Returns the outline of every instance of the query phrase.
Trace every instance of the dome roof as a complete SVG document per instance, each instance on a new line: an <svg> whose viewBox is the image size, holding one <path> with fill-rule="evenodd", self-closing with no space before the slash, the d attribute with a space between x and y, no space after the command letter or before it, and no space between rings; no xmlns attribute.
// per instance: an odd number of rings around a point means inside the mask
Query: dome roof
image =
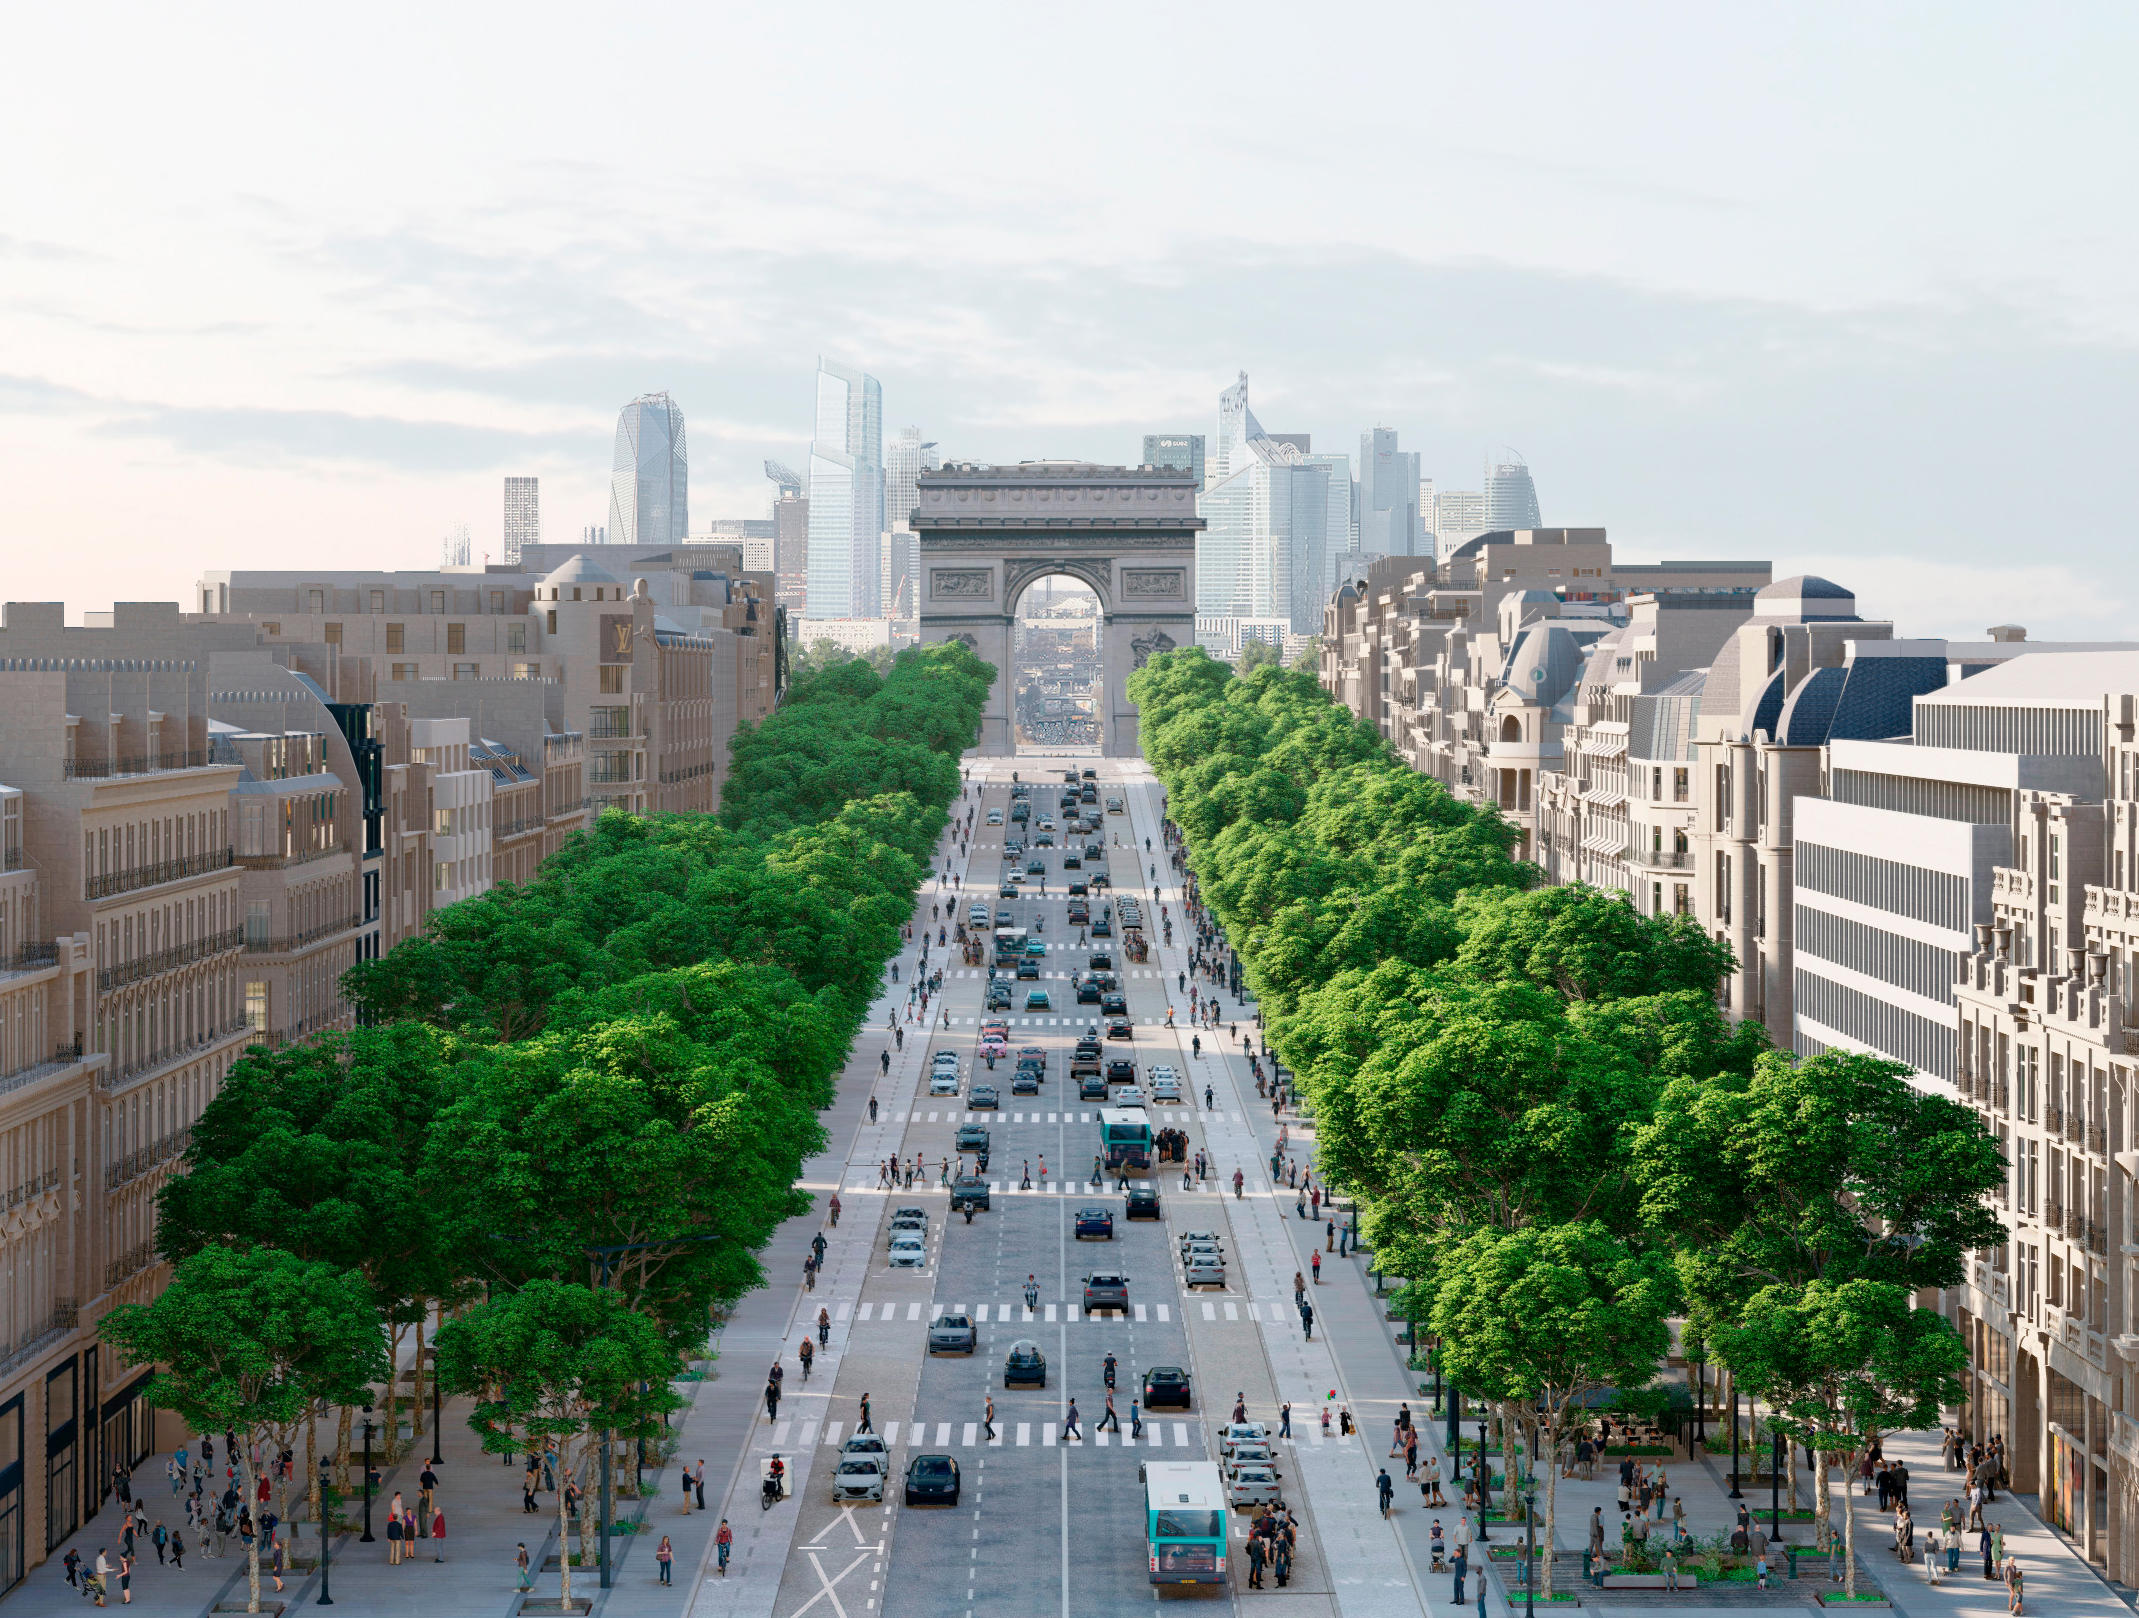
<svg viewBox="0 0 2139 1618"><path fill-rule="evenodd" d="M1822 577L1811 575L1799 575L1773 582L1759 590L1755 597L1755 616L1763 618L1832 619L1856 619L1856 599L1853 592Z"/></svg>
<svg viewBox="0 0 2139 1618"><path fill-rule="evenodd" d="M1555 706L1579 679L1587 650L1567 628L1557 623L1534 624L1524 631L1508 663L1504 686L1523 700L1549 708Z"/></svg>
<svg viewBox="0 0 2139 1618"><path fill-rule="evenodd" d="M620 580L582 553L576 553L542 579L544 586L600 584L620 584Z"/></svg>

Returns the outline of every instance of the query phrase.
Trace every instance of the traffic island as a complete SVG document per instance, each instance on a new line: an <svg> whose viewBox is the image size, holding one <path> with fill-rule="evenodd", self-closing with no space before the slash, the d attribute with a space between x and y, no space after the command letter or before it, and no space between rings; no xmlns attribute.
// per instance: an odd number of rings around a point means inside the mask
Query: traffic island
<svg viewBox="0 0 2139 1618"><path fill-rule="evenodd" d="M1821 1607L1839 1607L1851 1610L1890 1608L1893 1603L1883 1594L1864 1592L1853 1595L1840 1592L1820 1593L1816 1598Z"/></svg>

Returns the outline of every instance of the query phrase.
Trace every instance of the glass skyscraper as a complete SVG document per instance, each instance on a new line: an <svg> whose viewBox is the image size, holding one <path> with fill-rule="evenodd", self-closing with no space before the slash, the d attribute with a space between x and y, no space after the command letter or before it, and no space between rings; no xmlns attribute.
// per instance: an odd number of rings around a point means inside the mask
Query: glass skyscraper
<svg viewBox="0 0 2139 1618"><path fill-rule="evenodd" d="M614 450L608 541L617 544L675 544L687 538L687 457L684 416L671 397L664 392L641 395L625 406L619 417Z"/></svg>
<svg viewBox="0 0 2139 1618"><path fill-rule="evenodd" d="M1529 469L1520 456L1511 450L1504 452L1514 458L1493 465L1487 470L1484 492L1486 529L1491 530L1535 529L1542 526L1539 504Z"/></svg>
<svg viewBox="0 0 2139 1618"><path fill-rule="evenodd" d="M1362 434L1358 478L1358 550L1372 556L1406 556L1418 553L1423 527L1418 510L1420 475L1418 454L1399 451L1396 431L1378 428Z"/></svg>
<svg viewBox="0 0 2139 1618"><path fill-rule="evenodd" d="M523 546L540 544L539 481L533 476L506 476L503 481L503 562L515 566L520 560Z"/></svg>
<svg viewBox="0 0 2139 1618"><path fill-rule="evenodd" d="M1142 465L1190 471L1200 489L1206 482L1206 442L1203 434L1171 434L1146 434L1143 439Z"/></svg>
<svg viewBox="0 0 2139 1618"><path fill-rule="evenodd" d="M886 529L881 385L875 378L821 358L816 383L815 437L810 447L807 569L810 615L815 618L877 617L882 614L883 535Z"/></svg>

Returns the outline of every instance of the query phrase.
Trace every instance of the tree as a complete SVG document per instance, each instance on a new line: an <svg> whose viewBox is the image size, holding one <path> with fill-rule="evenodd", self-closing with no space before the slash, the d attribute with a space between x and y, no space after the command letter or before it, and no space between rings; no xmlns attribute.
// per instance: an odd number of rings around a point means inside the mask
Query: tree
<svg viewBox="0 0 2139 1618"><path fill-rule="evenodd" d="M1748 1300L1738 1321L1718 1326L1713 1341L1718 1352L1750 1390L1770 1403L1780 1427L1818 1455L1816 1490L1820 1545L1830 1544L1828 1457L1844 1458L1889 1432L1938 1426L1941 1407L1960 1402L1968 1350L1950 1322L1933 1310L1914 1308L1908 1289L1893 1282L1861 1279L1766 1286ZM1845 1487L1844 1540L1849 1595L1855 1595L1854 1518Z"/></svg>
<svg viewBox="0 0 2139 1618"><path fill-rule="evenodd" d="M503 1293L444 1326L437 1339L438 1369L444 1391L478 1397L469 1421L486 1453L540 1452L552 1439L558 1444L560 1469L570 1474L575 1439L584 1456L604 1432L623 1439L657 1437L665 1414L681 1404L669 1383L677 1364L675 1353L651 1321L633 1311L619 1295L574 1284L539 1279L518 1290ZM571 1603L572 1556L565 1486L558 1490L559 1540L563 1600ZM588 1537L583 1504L580 1537L583 1557Z"/></svg>
<svg viewBox="0 0 2139 1618"><path fill-rule="evenodd" d="M1667 1257L1637 1250L1594 1221L1511 1232L1479 1230L1453 1245L1437 1273L1430 1328L1441 1338L1443 1366L1457 1383L1500 1405L1509 1452L1514 1419L1540 1430L1546 1478L1544 1593L1552 1595L1559 1443L1588 1396L1606 1388L1627 1392L1650 1383L1670 1341L1667 1321L1675 1295Z"/></svg>
<svg viewBox="0 0 2139 1618"><path fill-rule="evenodd" d="M1259 639L1252 639L1244 642L1238 664L1239 672L1244 676L1263 666L1283 666L1282 652L1275 644Z"/></svg>
<svg viewBox="0 0 2139 1618"><path fill-rule="evenodd" d="M235 1456L245 1501L256 1500L250 1441L264 1430L288 1428L315 1399L359 1399L363 1387L390 1374L377 1306L362 1276L274 1248L207 1246L178 1264L166 1289L151 1305L122 1305L103 1320L99 1334L134 1361L161 1366L146 1393L155 1404L178 1412L195 1432L231 1431L242 1438ZM260 1611L258 1537L248 1552L249 1612Z"/></svg>

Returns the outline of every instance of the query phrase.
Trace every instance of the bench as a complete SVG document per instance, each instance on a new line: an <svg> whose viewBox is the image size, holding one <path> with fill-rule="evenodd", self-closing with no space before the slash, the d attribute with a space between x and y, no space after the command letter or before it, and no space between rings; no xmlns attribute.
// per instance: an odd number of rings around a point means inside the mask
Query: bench
<svg viewBox="0 0 2139 1618"><path fill-rule="evenodd" d="M1627 1589L1662 1590L1666 1588L1666 1576L1662 1573L1620 1573L1603 1573L1597 1580L1598 1587L1606 1589ZM1698 1581L1688 1574L1681 1573L1680 1588L1693 1589Z"/></svg>

